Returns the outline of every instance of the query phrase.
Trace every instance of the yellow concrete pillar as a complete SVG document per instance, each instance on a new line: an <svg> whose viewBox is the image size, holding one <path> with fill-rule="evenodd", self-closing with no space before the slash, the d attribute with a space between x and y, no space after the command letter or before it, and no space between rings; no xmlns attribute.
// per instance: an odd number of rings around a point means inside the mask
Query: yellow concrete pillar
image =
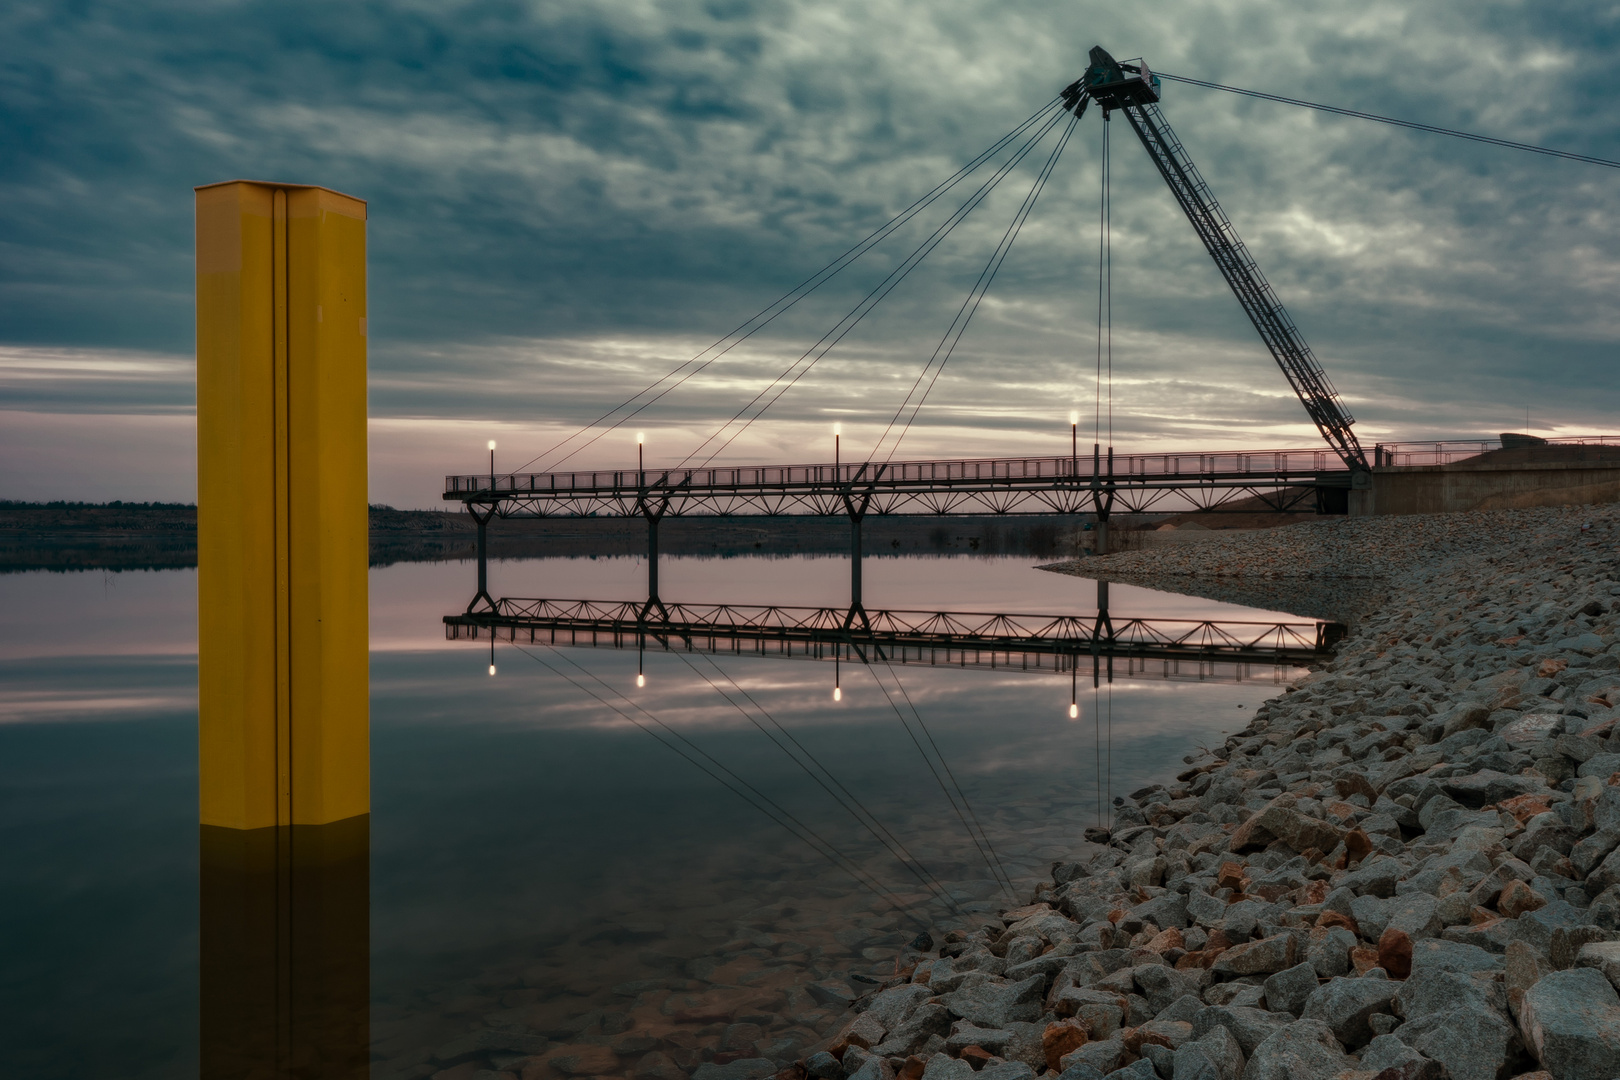
<svg viewBox="0 0 1620 1080"><path fill-rule="evenodd" d="M331 823L369 813L365 203L358 199L314 186L234 181L196 188L200 779L200 824L236 829Z"/></svg>

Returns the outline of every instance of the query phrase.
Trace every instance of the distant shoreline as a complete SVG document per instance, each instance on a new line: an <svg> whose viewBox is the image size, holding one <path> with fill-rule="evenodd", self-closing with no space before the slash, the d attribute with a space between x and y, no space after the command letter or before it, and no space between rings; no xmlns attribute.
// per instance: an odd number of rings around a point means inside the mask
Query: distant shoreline
<svg viewBox="0 0 1620 1080"><path fill-rule="evenodd" d="M196 506L176 503L0 503L0 572L183 569L196 566ZM1074 556L1086 518L1066 514L1008 517L870 517L864 525L864 551L868 557L926 554L1025 555L1048 559ZM772 518L666 518L659 531L663 554L716 556L817 554L844 555L849 552L849 525L842 517L783 516ZM638 556L645 553L645 524L636 518L552 518L500 520L489 526L490 559L583 556ZM476 557L475 523L464 513L372 506L370 513L370 561L374 567L403 562L466 560Z"/></svg>

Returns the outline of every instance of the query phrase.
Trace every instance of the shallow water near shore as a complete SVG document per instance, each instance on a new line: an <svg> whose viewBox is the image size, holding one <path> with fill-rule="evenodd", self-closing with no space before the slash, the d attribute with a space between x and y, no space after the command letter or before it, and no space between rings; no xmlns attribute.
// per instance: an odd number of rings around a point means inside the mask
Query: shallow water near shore
<svg viewBox="0 0 1620 1080"><path fill-rule="evenodd" d="M1106 796L1169 777L1196 746L1216 744L1295 673L1254 669L1248 681L1080 680L1074 721L1068 674L896 665L892 672L796 660L498 646L491 675L488 643L445 642L439 617L463 609L473 581L469 563L402 564L373 570L370 951L374 1076L433 1075L435 1052L464 1032L519 1025L559 1041L621 1038L618 1075L655 1044L685 1067L718 1054L787 1056L837 1018L838 1004L802 990L811 982L852 986L892 970L899 943L1014 903L998 875L1023 894L1105 814ZM198 984L194 571L0 576L0 893L8 940L0 997L10 1033L0 1043L0 1070L9 1075L166 1077L197 1074ZM1088 614L1096 602L1093 582L1035 571L1033 557L868 559L867 607ZM848 599L847 562L834 558L667 559L660 592L676 601L836 605ZM495 595L634 600L646 579L642 560L575 558L494 563ZM868 880L860 883L584 688L631 714L635 703L791 814ZM915 875L765 734L774 718L903 846ZM1110 610L1122 616L1268 618L1270 613L1115 585ZM677 999L718 986L760 991L748 1032L683 1015Z"/></svg>

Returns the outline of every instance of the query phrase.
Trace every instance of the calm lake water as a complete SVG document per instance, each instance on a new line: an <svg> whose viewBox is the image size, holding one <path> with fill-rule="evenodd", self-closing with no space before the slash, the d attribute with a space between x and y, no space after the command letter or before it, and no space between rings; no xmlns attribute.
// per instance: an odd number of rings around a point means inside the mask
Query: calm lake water
<svg viewBox="0 0 1620 1080"><path fill-rule="evenodd" d="M1070 720L1068 675L914 666L838 669L822 661L646 654L640 690L635 651L498 646L492 677L488 643L445 642L440 617L464 608L472 586L471 564L400 564L372 570L371 1030L374 1076L466 1076L519 1055L499 1047L458 1057L441 1049L467 1032L526 1029L560 1043L611 1044L617 1056L589 1068L622 1076L654 1045L685 1067L717 1057L790 1057L836 1018L839 1007L803 985L860 986L860 976L892 971L898 947L925 926L937 932L1009 903L1000 875L1022 892L1080 845L1107 795L1171 777L1194 747L1217 742L1293 674L1261 670L1247 683L1123 679L1097 692L1082 681L1079 720ZM196 822L195 572L16 574L0 578L0 891L6 949L0 965L0 1076L182 1077L198 1073L198 834ZM1053 613L1093 611L1094 583L1034 570L1031 557L869 558L864 575L867 607ZM822 605L848 600L847 562L828 558L666 559L660 588L665 600ZM634 600L646 570L637 559L550 559L492 564L495 595ZM669 747L676 732L806 827L867 879L862 885ZM1110 610L1128 616L1287 618L1209 602L1114 585ZM913 874L781 748L782 726L916 861ZM764 995L717 1021L690 1003L718 988ZM993 853L976 843L946 794L955 780ZM624 717L633 702L668 727L663 743Z"/></svg>

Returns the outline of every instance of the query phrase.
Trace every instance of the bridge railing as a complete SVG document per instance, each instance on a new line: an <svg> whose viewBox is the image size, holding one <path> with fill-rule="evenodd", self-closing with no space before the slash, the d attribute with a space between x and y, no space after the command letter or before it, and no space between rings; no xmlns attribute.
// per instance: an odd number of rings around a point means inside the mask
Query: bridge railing
<svg viewBox="0 0 1620 1080"><path fill-rule="evenodd" d="M1450 464L1503 448L1501 439L1451 440L1424 442L1380 443L1374 446L1373 462L1374 466L1426 466ZM1586 435L1549 438L1543 441L1550 446L1597 445L1620 445L1620 435Z"/></svg>
<svg viewBox="0 0 1620 1080"><path fill-rule="evenodd" d="M870 484L886 487L948 483L1025 483L1058 480L1089 481L1096 475L1108 476L1108 461L1097 462L1089 454L1076 456L958 459L885 463L855 462L795 465L707 467L696 469L600 470L570 472L449 475L444 479L446 496L492 492L522 496L649 488L712 490L775 488L792 489L853 485L858 489ZM1343 471L1343 462L1326 448L1218 452L1114 455L1112 475L1117 479L1235 475L1277 476Z"/></svg>

